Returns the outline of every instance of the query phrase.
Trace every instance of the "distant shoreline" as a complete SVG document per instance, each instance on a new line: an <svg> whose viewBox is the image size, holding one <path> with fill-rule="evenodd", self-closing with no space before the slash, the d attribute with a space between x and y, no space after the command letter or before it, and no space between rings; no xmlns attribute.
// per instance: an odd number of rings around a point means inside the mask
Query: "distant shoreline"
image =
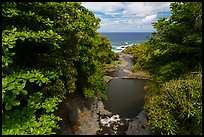
<svg viewBox="0 0 204 137"><path fill-rule="evenodd" d="M148 41L148 38L152 36L152 32L101 32L99 33L103 36L105 36L109 39L109 43L110 42L112 47L112 51L117 52L115 53L119 52L122 52L126 47L131 46L133 45L142 43Z"/></svg>
<svg viewBox="0 0 204 137"><path fill-rule="evenodd" d="M142 43L134 43L136 44L123 45L117 47L116 49L121 51L114 51L112 48L111 50L116 53L124 52L122 51L125 50L127 47L136 45L140 45Z"/></svg>
<svg viewBox="0 0 204 137"><path fill-rule="evenodd" d="M152 32L98 32L101 33L154 33Z"/></svg>

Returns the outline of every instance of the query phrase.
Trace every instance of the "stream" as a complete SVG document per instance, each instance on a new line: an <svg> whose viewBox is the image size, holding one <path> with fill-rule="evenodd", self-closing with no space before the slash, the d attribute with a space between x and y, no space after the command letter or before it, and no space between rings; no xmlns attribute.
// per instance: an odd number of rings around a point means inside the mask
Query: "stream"
<svg viewBox="0 0 204 137"><path fill-rule="evenodd" d="M60 116L63 120L59 121L60 129L56 131L58 135L151 135L150 129L147 123L147 119L143 109L144 105L144 97L146 92L144 89L145 79L140 79L133 77L133 72L131 71L131 67L133 64L132 55L128 55L123 53L119 53L119 56L122 63L114 65L113 68L108 68L109 72L108 71L104 77L104 79L107 84L106 90L107 92L107 100L103 102L100 97L94 95L94 98L86 99L84 98L83 94L75 93L68 96L66 98L58 107L58 112L57 110L56 115Z"/></svg>
<svg viewBox="0 0 204 137"><path fill-rule="evenodd" d="M120 69L117 71L107 73L108 76L115 77L117 78L112 80L107 84L106 90L107 92L107 101L104 102L105 108L106 109L111 112L114 113L118 114L123 117L127 118L131 118L137 115L143 109L145 92L144 90L144 86L145 80L135 79L122 79L123 76L126 76L124 70L125 69L130 71L133 64L133 61L131 60L131 56L120 53L120 57L123 62L123 64L121 64Z"/></svg>
<svg viewBox="0 0 204 137"><path fill-rule="evenodd" d="M106 89L107 93L107 101L103 102L104 104L104 108L112 113L114 115L108 116L101 116L99 121L100 123L100 131L97 132L97 134L102 135L119 135L134 134L132 133L139 134L150 134L150 131L148 129L144 131L145 128L149 128L147 126L146 118L143 111L145 94L144 85L146 80L140 79L125 79L122 77L127 76L126 73L132 74L131 73L131 66L133 65L132 56L121 53L119 53L120 59L122 60L122 64L119 65L119 70L113 72L109 72L105 75L110 76L114 78L108 82ZM132 125L128 124L132 122ZM142 131L140 133L140 130L144 130ZM137 129L134 127L137 126ZM139 124L141 125L136 125ZM129 128L131 127L132 129Z"/></svg>

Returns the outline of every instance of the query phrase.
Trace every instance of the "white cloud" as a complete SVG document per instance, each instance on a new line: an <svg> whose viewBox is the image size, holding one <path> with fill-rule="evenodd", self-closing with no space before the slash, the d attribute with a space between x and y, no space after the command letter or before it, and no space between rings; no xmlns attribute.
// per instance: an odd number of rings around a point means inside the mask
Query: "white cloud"
<svg viewBox="0 0 204 137"><path fill-rule="evenodd" d="M144 17L146 18L141 19L142 22L145 23L151 22L155 19L157 15L151 15L149 16Z"/></svg>
<svg viewBox="0 0 204 137"><path fill-rule="evenodd" d="M91 11L95 13L95 16L101 18L101 22L100 27L101 25L100 31L129 31L139 31L143 30L146 31L150 31L154 30L151 23L157 20L157 18L160 14L160 12L170 12L169 2L82 2L82 5L89 9Z"/></svg>
<svg viewBox="0 0 204 137"><path fill-rule="evenodd" d="M108 24L119 24L117 23L128 25L140 25L149 24L147 23L152 24L150 23L156 19L156 15L149 15L151 16L147 16L143 18L113 18L115 19L111 18L103 18L102 16L101 20L102 18L102 22L100 23L105 24L107 25Z"/></svg>
<svg viewBox="0 0 204 137"><path fill-rule="evenodd" d="M157 12L165 11L169 11L169 7L170 3L168 2L82 2L82 5L89 9L90 10L96 12L101 12L107 14L120 14L118 13L125 15L134 15L139 16L141 17L150 15L159 13Z"/></svg>
<svg viewBox="0 0 204 137"><path fill-rule="evenodd" d="M126 8L123 12L124 15L133 15L137 16L142 17L154 14L158 14L158 12L165 11L169 11L169 4L171 3L167 2L130 2L126 3Z"/></svg>
<svg viewBox="0 0 204 137"><path fill-rule="evenodd" d="M102 24L101 27L98 31L101 32L152 32L156 30L151 26L153 25L147 25L149 24L143 25L129 24L130 25L119 23L116 23L112 24L107 24L103 26Z"/></svg>
<svg viewBox="0 0 204 137"><path fill-rule="evenodd" d="M82 2L82 5L89 9L89 10L97 12L101 12L107 14L113 14L119 9L123 8L124 6L125 5L121 2Z"/></svg>

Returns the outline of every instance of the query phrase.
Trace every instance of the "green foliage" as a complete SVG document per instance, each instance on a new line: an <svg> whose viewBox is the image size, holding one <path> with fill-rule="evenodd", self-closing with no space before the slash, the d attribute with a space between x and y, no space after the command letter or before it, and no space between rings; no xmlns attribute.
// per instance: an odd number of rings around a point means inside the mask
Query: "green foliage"
<svg viewBox="0 0 204 137"><path fill-rule="evenodd" d="M178 61L174 61L176 62L170 62L170 63L165 65L161 67L160 68L157 72L157 75L159 75L157 78L157 79L162 81L166 80L170 80L171 79L179 76L184 73L186 69L182 62Z"/></svg>
<svg viewBox="0 0 204 137"><path fill-rule="evenodd" d="M172 80L163 84L160 84L160 91L156 93L146 96L147 103L145 105L145 110L147 114L149 120L148 121L154 134L173 135L200 135L202 132L202 73L198 71L198 74L190 73L187 77L181 78L177 80ZM155 87L149 88L151 93L157 88Z"/></svg>
<svg viewBox="0 0 204 137"><path fill-rule="evenodd" d="M200 24L201 18L200 19L202 8L202 3L200 2L188 2L180 3L176 2L171 4L172 15L169 19L163 18L159 19L157 22L153 23L153 25L157 30L157 32L150 38L149 45L153 44L154 46L154 50L159 49L163 52L165 53L163 57L169 56L170 57L165 60L171 61L175 61L182 60L189 68L190 69L195 69L189 67L191 66L195 67L193 66L200 64L202 61L202 28L197 26L196 24ZM154 58L157 59L158 61L158 58ZM160 61L163 62L165 61Z"/></svg>
<svg viewBox="0 0 204 137"><path fill-rule="evenodd" d="M58 105L65 97L65 95L78 91L83 92L85 97L92 97L97 93L105 99L106 97L104 90L103 75L101 71L101 66L105 63L109 63L116 58L115 54L111 51L111 47L108 39L100 35L97 31L99 27L100 19L95 17L93 13L89 11L78 2L31 2L3 2L2 5L2 123L3 121L2 130L3 134L17 135L22 134L55 134L56 129L59 129L57 122L62 119L54 115Z"/></svg>
<svg viewBox="0 0 204 137"><path fill-rule="evenodd" d="M202 6L200 2L188 2L180 3L176 2L171 4L172 16L169 18L160 18L157 22L153 23L154 28L156 28L158 32L154 32L152 37L149 38L149 41L144 44L130 47L127 48L126 52L133 54L137 63L136 68L142 67L149 69L150 72L160 77L164 77L160 79L165 81L167 81L173 78L179 77L180 74L187 73L194 70L198 65L202 63L202 28L198 24L202 24L201 19L201 12ZM167 72L172 77L166 76Z"/></svg>
<svg viewBox="0 0 204 137"><path fill-rule="evenodd" d="M134 71L148 70L153 76L153 80L147 84L149 90L146 96L145 110L147 113L149 123L154 134L159 135L198 135L202 134L202 108L202 73L200 72L195 75L190 73L202 70L202 2L175 2L171 4L172 17L166 18L161 18L156 22L153 23L153 27L158 30L152 34L154 35L149 38L148 42L142 44L129 47L123 52L133 54L136 63L133 67Z"/></svg>
<svg viewBox="0 0 204 137"><path fill-rule="evenodd" d="M137 59L141 58L142 55L148 50L148 46L144 43L140 43L142 44L137 44L132 46L128 46L123 52L127 54L133 54L135 59Z"/></svg>
<svg viewBox="0 0 204 137"><path fill-rule="evenodd" d="M153 27L157 29L157 32L154 32L152 37L150 37L148 42L138 45L130 46L123 52L133 54L136 63L133 68L134 70L141 69L147 69L159 79L164 82L164 81L168 81L173 78L178 78L182 74L188 73L195 70L201 63L202 66L202 28L198 25L202 24L201 20L201 11L202 7L201 2L188 2L180 3L176 2L171 4L172 16L169 18L162 18L157 21L153 23Z"/></svg>
<svg viewBox="0 0 204 137"><path fill-rule="evenodd" d="M46 84L52 82L49 80L55 79L59 77L56 72L54 75L51 75L51 78L49 77L50 73L49 71L45 72L44 71L44 76L40 71L33 70L29 71L22 71L18 73L15 73L12 75L7 76L2 78L2 101L3 107L5 104L5 109L7 110L11 110L12 108L12 106L19 106L20 104L20 102L19 98L22 98L27 96L28 92L29 92L33 92L28 90L32 90L30 85L29 89L25 86L29 84L27 83L34 83L38 85L38 86L42 86L42 84ZM32 93L28 93L30 94Z"/></svg>
<svg viewBox="0 0 204 137"><path fill-rule="evenodd" d="M146 43L143 43L139 44L127 47L123 52L127 54L133 54L134 59L136 64L132 67L136 69L141 69L143 67L144 69L144 65L143 63L147 61L148 61L148 56L145 54L148 52L149 48L147 44Z"/></svg>
<svg viewBox="0 0 204 137"><path fill-rule="evenodd" d="M42 72L36 70L26 71L21 71L13 74L2 78L2 106L6 107L2 109L3 121L3 131L2 129L3 134L7 134L11 135L16 134L16 135L21 134L55 134L52 132L52 128L58 129L57 121L61 120L59 117L52 114L43 114L44 110L46 113L53 112L57 109L57 105L62 101L59 97L45 98L42 92L37 92L37 87L41 87L44 84L50 83L54 79L59 78L59 74L47 71L42 74ZM37 121L36 115L42 116ZM48 124L50 120L54 124ZM43 117L47 117L47 118L43 120Z"/></svg>
<svg viewBox="0 0 204 137"><path fill-rule="evenodd" d="M44 114L37 118L36 117L33 111L33 109L26 108L21 110L16 109L14 112L5 114L3 118L2 117L2 122L4 123L2 127L2 134L7 135L27 135L31 134L36 135L40 135L44 134L47 135L54 134L56 133L51 130L54 129L59 129L59 127L56 122L62 119L57 116L57 118L53 113L51 114ZM12 118L11 116L12 114ZM23 114L23 118L22 116ZM9 118L9 122L8 120Z"/></svg>
<svg viewBox="0 0 204 137"><path fill-rule="evenodd" d="M137 53L136 57L138 61L135 66L135 68L147 68L154 76L154 80L148 85L149 87L148 95L146 97L145 109L147 113L149 123L154 134L161 135L198 135L202 134L202 108L202 73L200 72L195 75L190 72L202 70L202 39L201 18L202 12L201 14L202 7L201 2L188 2L180 3L176 2L171 4L172 16L169 18L162 18L152 24L157 30L145 45L148 45L146 51L138 55L139 49L135 49L132 54Z"/></svg>

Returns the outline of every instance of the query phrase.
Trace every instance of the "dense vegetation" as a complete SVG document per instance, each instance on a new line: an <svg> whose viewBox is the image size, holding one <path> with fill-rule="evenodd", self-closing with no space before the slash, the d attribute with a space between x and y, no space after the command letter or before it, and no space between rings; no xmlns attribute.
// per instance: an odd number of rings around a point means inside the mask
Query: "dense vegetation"
<svg viewBox="0 0 204 137"><path fill-rule="evenodd" d="M54 115L58 105L67 95L77 91L82 93L87 98L99 94L104 100L106 97L104 90L103 74L100 68L104 63L109 63L117 57L111 50L110 44L107 38L100 35L97 31L99 27L100 19L95 17L93 13L89 11L79 3L75 2L3 2L2 5L2 134L6 135L9 134L54 134L59 127L57 123L61 118Z"/></svg>
<svg viewBox="0 0 204 137"><path fill-rule="evenodd" d="M170 135L189 135L202 134L202 2L185 2L183 3L175 2L171 4L172 17L168 18L161 18L156 22L152 24L157 30L149 40L148 42L127 48L124 52L133 54L136 62L132 69L137 70L141 70L139 69L148 70L153 76L153 80L148 83L149 89L148 93L146 97L145 110L147 113L149 123L154 134Z"/></svg>

